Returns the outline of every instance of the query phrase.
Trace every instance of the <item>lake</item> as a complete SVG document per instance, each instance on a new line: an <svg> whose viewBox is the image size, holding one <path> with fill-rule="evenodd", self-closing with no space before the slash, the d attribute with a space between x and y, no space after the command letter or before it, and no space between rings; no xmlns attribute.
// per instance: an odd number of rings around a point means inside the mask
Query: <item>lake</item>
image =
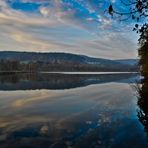
<svg viewBox="0 0 148 148"><path fill-rule="evenodd" d="M136 73L107 73L103 74L89 73L84 74L80 73L76 74L68 73L36 73L29 74L15 73L13 74L0 74L0 148L120 148L144 148L148 147L148 139L147 134L137 115L139 108L137 104L137 96L135 88L135 83L138 83L139 79L139 75Z"/></svg>

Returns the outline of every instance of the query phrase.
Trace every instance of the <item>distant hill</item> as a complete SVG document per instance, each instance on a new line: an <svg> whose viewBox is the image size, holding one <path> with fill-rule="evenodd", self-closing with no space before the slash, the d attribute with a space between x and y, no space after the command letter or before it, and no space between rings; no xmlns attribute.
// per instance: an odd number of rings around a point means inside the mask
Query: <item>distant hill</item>
<svg viewBox="0 0 148 148"><path fill-rule="evenodd" d="M120 60L116 60L116 61L121 63L121 64L134 65L138 65L139 60L137 59L122 59Z"/></svg>
<svg viewBox="0 0 148 148"><path fill-rule="evenodd" d="M27 70L27 64L31 65L33 67L34 71L35 69L39 71L137 71L138 67L137 65L133 64L133 59L123 60L113 60L98 58L94 58L82 55L78 55L69 53L46 53L26 52L19 52L5 51L1 51L0 54L0 60L1 62L5 61L9 61L9 62L13 61L17 61L24 65L19 66L19 70Z"/></svg>

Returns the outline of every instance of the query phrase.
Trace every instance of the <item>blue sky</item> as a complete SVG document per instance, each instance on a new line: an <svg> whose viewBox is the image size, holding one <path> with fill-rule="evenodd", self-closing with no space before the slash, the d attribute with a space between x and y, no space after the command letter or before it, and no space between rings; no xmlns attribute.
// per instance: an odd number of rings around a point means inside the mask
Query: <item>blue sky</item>
<svg viewBox="0 0 148 148"><path fill-rule="evenodd" d="M125 21L120 21L116 19L111 18L105 11L110 4L113 3L115 7L121 11L126 11L126 8L120 2L120 0L0 0L0 51L25 51L48 52L66 52L78 54L82 54L95 57L114 59L127 58L137 58L137 37L136 33L132 32L133 23L131 20Z"/></svg>

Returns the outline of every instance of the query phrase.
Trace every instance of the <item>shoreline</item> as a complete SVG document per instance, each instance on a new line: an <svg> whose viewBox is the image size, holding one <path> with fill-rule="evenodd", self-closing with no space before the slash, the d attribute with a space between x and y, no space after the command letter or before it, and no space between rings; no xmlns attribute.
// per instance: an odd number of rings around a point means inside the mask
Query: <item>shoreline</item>
<svg viewBox="0 0 148 148"><path fill-rule="evenodd" d="M97 75L102 74L131 74L129 73L133 74L137 73L137 74L141 72L128 72L130 71L126 72L121 72L123 71L119 72L113 72L115 71L111 72L106 72L108 71L102 72L65 72L55 71L51 72L45 71L36 71L32 72L28 71L0 71L0 74L10 74L25 73L29 73L27 74L31 73L30 74L36 73L45 74L67 74L68 75L73 74L77 75L75 74L91 74L89 75L94 74L99 74Z"/></svg>

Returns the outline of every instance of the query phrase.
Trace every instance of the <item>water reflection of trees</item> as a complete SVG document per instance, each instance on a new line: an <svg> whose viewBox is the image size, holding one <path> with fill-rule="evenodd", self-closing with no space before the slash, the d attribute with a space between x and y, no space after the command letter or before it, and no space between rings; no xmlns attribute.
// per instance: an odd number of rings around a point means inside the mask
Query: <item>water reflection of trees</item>
<svg viewBox="0 0 148 148"><path fill-rule="evenodd" d="M138 99L138 105L140 109L138 112L138 117L140 121L143 125L145 129L145 130L148 134L148 25L144 33L144 38L143 36L140 40L141 44L140 50L139 48L140 64L139 62L140 66L141 75L142 77L141 84L138 88L138 94L139 92Z"/></svg>
<svg viewBox="0 0 148 148"><path fill-rule="evenodd" d="M127 82L129 78L136 77L137 75L136 73L130 74L131 73L123 74L102 74L96 75L98 74L90 74L92 75L86 74L69 74L51 73L13 73L15 74L0 75L0 90L25 90L34 89L32 90L39 89L67 89L79 87L83 87L88 85L95 84L105 83L119 81Z"/></svg>

